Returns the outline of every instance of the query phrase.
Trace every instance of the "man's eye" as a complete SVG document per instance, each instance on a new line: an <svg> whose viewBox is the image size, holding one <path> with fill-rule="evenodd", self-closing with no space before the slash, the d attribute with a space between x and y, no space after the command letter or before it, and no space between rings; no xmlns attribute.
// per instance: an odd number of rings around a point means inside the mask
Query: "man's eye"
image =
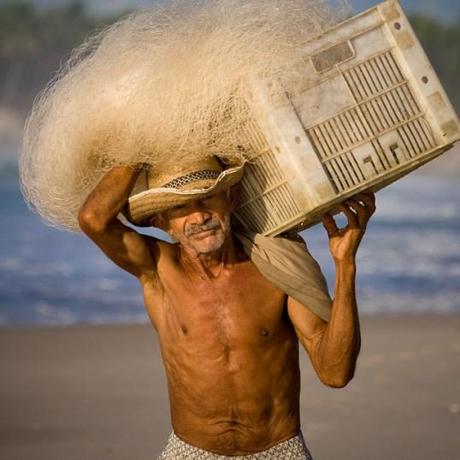
<svg viewBox="0 0 460 460"><path fill-rule="evenodd" d="M212 194L207 196L202 199L203 202L209 202L215 200L218 196L218 194L214 193L216 194Z"/></svg>

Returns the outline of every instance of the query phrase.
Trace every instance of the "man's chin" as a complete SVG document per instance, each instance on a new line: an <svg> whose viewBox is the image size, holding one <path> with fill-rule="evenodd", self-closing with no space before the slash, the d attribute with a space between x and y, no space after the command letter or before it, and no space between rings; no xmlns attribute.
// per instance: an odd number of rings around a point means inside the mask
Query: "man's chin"
<svg viewBox="0 0 460 460"><path fill-rule="evenodd" d="M222 232L207 231L196 235L190 240L191 244L194 248L197 253L202 254L209 254L217 251L221 249L225 241L225 237Z"/></svg>

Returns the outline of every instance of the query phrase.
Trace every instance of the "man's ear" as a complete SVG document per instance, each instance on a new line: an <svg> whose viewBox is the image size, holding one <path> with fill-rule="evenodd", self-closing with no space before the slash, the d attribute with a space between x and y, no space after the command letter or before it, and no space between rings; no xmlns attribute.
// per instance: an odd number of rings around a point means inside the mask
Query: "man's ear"
<svg viewBox="0 0 460 460"><path fill-rule="evenodd" d="M229 193L229 198L231 203L232 211L236 209L240 203L241 192L242 188L241 183L237 183L230 188Z"/></svg>

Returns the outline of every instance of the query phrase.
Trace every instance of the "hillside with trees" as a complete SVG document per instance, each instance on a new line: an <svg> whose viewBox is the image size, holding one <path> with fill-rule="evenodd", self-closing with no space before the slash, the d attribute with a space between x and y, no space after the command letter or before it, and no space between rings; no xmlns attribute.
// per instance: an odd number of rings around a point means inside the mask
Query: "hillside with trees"
<svg viewBox="0 0 460 460"><path fill-rule="evenodd" d="M15 1L8 4L0 5L0 105L8 106L20 111L28 111L32 101L39 90L43 88L73 48L81 43L88 34L93 33L115 18L111 18L104 22L96 20L88 16L82 4L77 2L66 7L43 10L37 10L31 3L19 2Z"/></svg>

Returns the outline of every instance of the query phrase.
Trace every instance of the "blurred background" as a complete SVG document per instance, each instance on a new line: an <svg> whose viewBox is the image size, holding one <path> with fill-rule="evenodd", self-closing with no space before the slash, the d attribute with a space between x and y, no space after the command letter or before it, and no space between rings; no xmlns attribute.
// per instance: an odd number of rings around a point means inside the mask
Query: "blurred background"
<svg viewBox="0 0 460 460"><path fill-rule="evenodd" d="M147 321L137 280L112 264L86 237L46 226L24 203L19 189L17 163L24 121L37 93L44 87L69 54L84 38L130 11L153 3L146 0L100 0L75 2L63 0L0 1L0 359L2 374L0 381L0 460L152 459L161 452L170 430L167 388L157 338ZM304 352L300 354L302 380L301 409L302 429L315 459L328 460L347 458L353 460L416 459L459 460L460 405L459 387L460 365L460 145L377 194L377 208L358 254L358 298L363 342L356 375L351 384L339 391L320 384ZM456 109L460 109L460 0L405 0L401 1ZM302 233L322 267L332 288L334 275L325 231L319 225ZM354 13L378 3L369 0L353 0Z"/></svg>
<svg viewBox="0 0 460 460"><path fill-rule="evenodd" d="M64 0L2 1L0 6L0 326L89 324L147 322L137 282L110 262L84 237L48 227L28 210L22 199L18 183L17 162L24 121L34 98L50 79L72 50L90 34L132 10L147 6L153 2L137 0L68 1ZM460 313L460 150L456 148L378 194L377 209L359 253L358 270L358 291L360 311L367 314L406 313ZM402 1L416 31L458 112L460 100L460 2L456 0ZM311 250L323 267L329 282L333 287L333 273L324 230L318 226L303 233ZM378 3L369 0L354 0L354 13Z"/></svg>

